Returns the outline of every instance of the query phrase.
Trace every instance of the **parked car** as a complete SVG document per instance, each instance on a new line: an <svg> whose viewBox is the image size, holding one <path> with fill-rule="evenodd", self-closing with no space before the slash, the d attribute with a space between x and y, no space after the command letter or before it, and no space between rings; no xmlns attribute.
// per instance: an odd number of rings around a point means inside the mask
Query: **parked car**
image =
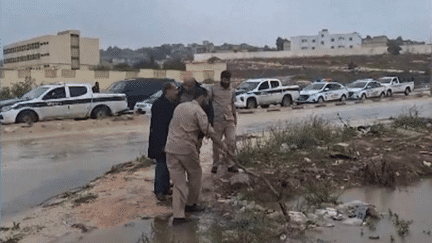
<svg viewBox="0 0 432 243"><path fill-rule="evenodd" d="M174 82L174 79L167 79L145 78L134 78L136 79L131 79L119 81L115 82L108 87L107 91L114 93L122 93L126 94L129 109L133 111L136 102L142 101L149 97L157 91L162 89L163 84L167 82Z"/></svg>
<svg viewBox="0 0 432 243"><path fill-rule="evenodd" d="M297 98L297 103L321 103L325 101L335 101L333 100L345 101L348 96L348 91L346 87L339 83L335 82L314 82L307 86L302 90L300 91L300 95L298 99Z"/></svg>
<svg viewBox="0 0 432 243"><path fill-rule="evenodd" d="M299 85L286 86L282 86L280 80L276 79L249 79L240 84L235 90L236 97L235 106L241 108L255 108L258 106L265 108L272 104L281 104L281 106L288 106L292 104L294 100L298 98L299 94Z"/></svg>
<svg viewBox="0 0 432 243"><path fill-rule="evenodd" d="M162 96L163 93L161 89L146 99L142 101L137 102L134 107L134 109L133 109L136 114L145 114L151 116L151 109L152 105L158 98ZM180 85L181 84L175 81L174 83L178 88Z"/></svg>
<svg viewBox="0 0 432 243"><path fill-rule="evenodd" d="M400 81L398 77L383 77L378 80L386 87L386 95L391 97L393 93L404 93L408 97L409 93L413 91L414 87L414 82L400 82Z"/></svg>
<svg viewBox="0 0 432 243"><path fill-rule="evenodd" d="M386 87L379 82L375 80L371 79L365 79L361 80L358 80L352 83L347 86L348 92L348 99L354 99L363 100L369 98L377 97L384 98L386 95Z"/></svg>
<svg viewBox="0 0 432 243"><path fill-rule="evenodd" d="M159 90L148 98L142 101L136 103L134 107L134 112L138 114L145 114L149 116L151 116L151 108L153 103L161 96L162 96L162 90Z"/></svg>
<svg viewBox="0 0 432 243"><path fill-rule="evenodd" d="M66 84L60 83L58 84L42 85L28 92L18 99L17 98L15 103L6 105L1 108L0 119L2 124L10 123L27 122L29 121L34 122L51 118L88 118L86 117L96 118L104 116L119 114L127 110L127 104L126 95L122 94L113 94L93 93L91 84L85 84L74 83Z"/></svg>

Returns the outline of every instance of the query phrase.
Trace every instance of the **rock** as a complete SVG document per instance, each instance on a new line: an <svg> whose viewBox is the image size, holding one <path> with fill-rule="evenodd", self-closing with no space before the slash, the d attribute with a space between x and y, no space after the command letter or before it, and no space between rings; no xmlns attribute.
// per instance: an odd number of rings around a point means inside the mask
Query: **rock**
<svg viewBox="0 0 432 243"><path fill-rule="evenodd" d="M293 222L300 224L305 224L307 221L307 217L303 213L294 211L289 211L288 213L290 217L290 221Z"/></svg>
<svg viewBox="0 0 432 243"><path fill-rule="evenodd" d="M282 143L280 147L280 151L284 152L289 151L290 151L290 150L289 146L285 143Z"/></svg>
<svg viewBox="0 0 432 243"><path fill-rule="evenodd" d="M274 212L269 214L268 213L267 217L272 220L274 220L283 219L284 217L284 215L280 212Z"/></svg>
<svg viewBox="0 0 432 243"><path fill-rule="evenodd" d="M143 220L149 219L153 218L152 217L145 213L141 213L136 216L136 217Z"/></svg>
<svg viewBox="0 0 432 243"><path fill-rule="evenodd" d="M332 216L332 219L338 221L340 221L344 219L343 215L341 214L339 214L335 216Z"/></svg>
<svg viewBox="0 0 432 243"><path fill-rule="evenodd" d="M342 224L352 226L361 226L363 222L363 220L359 218L351 218L344 220L342 223Z"/></svg>
<svg viewBox="0 0 432 243"><path fill-rule="evenodd" d="M305 162L310 163L311 161L312 160L306 157L304 159Z"/></svg>
<svg viewBox="0 0 432 243"><path fill-rule="evenodd" d="M246 207L242 207L239 211L240 213L244 213L246 211Z"/></svg>
<svg viewBox="0 0 432 243"><path fill-rule="evenodd" d="M257 211L264 212L266 209L259 205L255 205L255 208L253 208Z"/></svg>
<svg viewBox="0 0 432 243"><path fill-rule="evenodd" d="M231 187L236 188L234 189L239 189L243 187L250 186L251 180L249 176L247 174L241 173L242 174L237 174L233 176L230 177L230 181Z"/></svg>
<svg viewBox="0 0 432 243"><path fill-rule="evenodd" d="M431 167L431 162L423 161L423 164L428 167Z"/></svg>
<svg viewBox="0 0 432 243"><path fill-rule="evenodd" d="M331 150L339 152L345 154L350 154L351 150L350 152L350 145L347 143L338 143L330 146Z"/></svg>
<svg viewBox="0 0 432 243"><path fill-rule="evenodd" d="M333 208L328 208L330 207L326 208L327 212L328 215L332 217L336 217L338 214L337 210Z"/></svg>
<svg viewBox="0 0 432 243"><path fill-rule="evenodd" d="M253 210L254 209L256 205L255 206L255 202L252 202L246 206L246 209L251 210Z"/></svg>

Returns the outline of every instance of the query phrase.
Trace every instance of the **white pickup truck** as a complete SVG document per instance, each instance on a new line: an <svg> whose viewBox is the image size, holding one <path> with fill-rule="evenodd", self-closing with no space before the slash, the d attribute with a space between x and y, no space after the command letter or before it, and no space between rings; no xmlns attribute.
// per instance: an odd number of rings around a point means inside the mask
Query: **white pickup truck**
<svg viewBox="0 0 432 243"><path fill-rule="evenodd" d="M379 78L379 82L386 87L386 96L392 96L393 93L404 93L405 95L409 95L409 93L413 91L414 87L414 82L400 82L398 77L397 77L391 76L393 77L385 77Z"/></svg>
<svg viewBox="0 0 432 243"><path fill-rule="evenodd" d="M236 97L235 106L239 108L255 108L260 105L263 108L268 108L272 104L281 104L281 106L288 106L292 104L299 96L299 85L286 86L282 86L280 80L276 79L250 79L245 81L241 84L235 89L235 93Z"/></svg>
<svg viewBox="0 0 432 243"><path fill-rule="evenodd" d="M30 91L19 98L13 100L13 102L4 102L1 108L0 119L1 123L5 124L9 123L30 122L34 122L51 118L95 118L118 114L127 110L127 100L125 94L102 93L93 93L91 84L85 84L73 83L65 84L61 83L57 84L42 85Z"/></svg>

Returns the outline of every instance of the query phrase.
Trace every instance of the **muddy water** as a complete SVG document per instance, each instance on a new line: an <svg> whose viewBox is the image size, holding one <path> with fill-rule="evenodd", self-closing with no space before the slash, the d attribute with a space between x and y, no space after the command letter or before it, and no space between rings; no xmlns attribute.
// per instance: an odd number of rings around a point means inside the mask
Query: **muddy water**
<svg viewBox="0 0 432 243"><path fill-rule="evenodd" d="M97 229L85 234L74 234L68 235L54 242L57 243L69 243L73 242L88 243L102 242L105 243L130 243L145 242L164 243L168 242L185 243L214 242L220 242L216 239L212 238L211 234L208 230L212 223L215 223L215 216L209 212L209 214L191 215L192 221L180 226L173 226L170 224L170 220L136 220L128 222L127 224L121 225L106 229Z"/></svg>
<svg viewBox="0 0 432 243"><path fill-rule="evenodd" d="M337 226L333 228L328 228L319 233L310 234L307 236L331 242L363 242L370 241L369 236L376 235L380 237L378 240L373 240L373 242L389 242L392 234L396 242L432 242L432 234L428 236L427 232L432 230L432 179L427 179L413 186L394 189L390 189L373 187L366 187L350 190L346 192L340 197L340 201L347 202L354 200L360 200L375 205L378 213L388 213L388 209L399 215L399 219L410 220L414 220L410 226L408 234L404 237L398 236L397 230L392 222L388 218L387 214L375 224L375 229L371 229L367 226L360 227L350 226ZM363 229L363 235L360 234Z"/></svg>
<svg viewBox="0 0 432 243"><path fill-rule="evenodd" d="M4 220L13 215L67 190L81 186L87 183L110 169L112 165L122 163L134 159L147 151L147 137L140 133L92 136L80 135L8 142L2 142L2 180L1 215Z"/></svg>

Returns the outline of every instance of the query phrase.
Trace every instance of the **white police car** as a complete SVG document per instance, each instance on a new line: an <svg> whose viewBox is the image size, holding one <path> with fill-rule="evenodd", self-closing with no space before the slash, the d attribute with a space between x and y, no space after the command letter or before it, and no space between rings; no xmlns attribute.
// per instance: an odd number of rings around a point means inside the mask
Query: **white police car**
<svg viewBox="0 0 432 243"><path fill-rule="evenodd" d="M325 101L336 101L334 100L344 101L348 98L348 91L345 86L339 83L335 82L315 82L308 85L302 90L300 91L300 95L296 102L299 103L321 103Z"/></svg>
<svg viewBox="0 0 432 243"><path fill-rule="evenodd" d="M137 102L134 107L134 112L137 114L145 114L149 116L151 116L151 111L152 105L158 98L162 96L162 90L159 90L159 91L155 93L148 98L140 102Z"/></svg>
<svg viewBox="0 0 432 243"><path fill-rule="evenodd" d="M384 98L386 95L386 87L379 82L375 80L371 79L364 79L362 80L358 80L352 83L347 86L349 93L348 98L350 99L354 99L363 100L367 98L377 97Z"/></svg>
<svg viewBox="0 0 432 243"><path fill-rule="evenodd" d="M19 98L9 102L4 101L1 107L0 120L2 124L25 122L35 122L40 120L44 120L52 118L85 118L89 117L94 118L118 114L127 111L127 100L125 94L99 93L93 93L91 84L86 84L72 83L66 84L60 83L40 86L30 91Z"/></svg>

